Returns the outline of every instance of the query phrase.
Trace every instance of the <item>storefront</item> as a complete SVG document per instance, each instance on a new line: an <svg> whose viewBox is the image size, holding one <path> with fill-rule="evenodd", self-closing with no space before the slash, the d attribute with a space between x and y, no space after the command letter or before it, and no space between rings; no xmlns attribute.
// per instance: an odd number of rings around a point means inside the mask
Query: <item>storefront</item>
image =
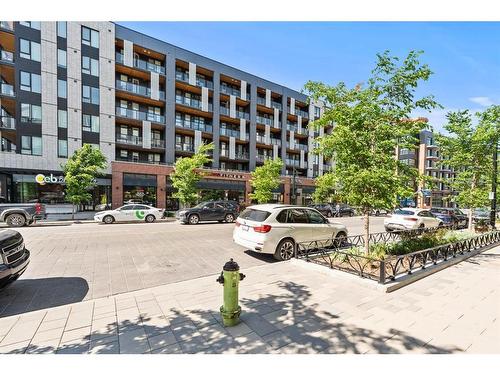
<svg viewBox="0 0 500 375"><path fill-rule="evenodd" d="M17 173L17 171L10 174L4 173L0 173L0 200L10 203L42 203L48 206L48 211L61 212L72 204L66 198L66 187L64 177L61 173ZM80 209L87 210L94 210L108 206L111 201L111 178L99 178L95 181L97 185L91 190L92 197L90 201L83 205Z"/></svg>
<svg viewBox="0 0 500 375"><path fill-rule="evenodd" d="M156 195L157 197L157 180L156 175L141 174L123 173L123 200L124 204L129 203L142 203L154 206L156 206L157 202Z"/></svg>

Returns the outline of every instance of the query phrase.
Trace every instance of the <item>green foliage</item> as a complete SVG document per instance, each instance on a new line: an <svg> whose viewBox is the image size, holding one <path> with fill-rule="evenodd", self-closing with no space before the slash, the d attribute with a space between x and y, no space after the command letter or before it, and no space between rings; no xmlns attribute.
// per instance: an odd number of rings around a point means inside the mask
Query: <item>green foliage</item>
<svg viewBox="0 0 500 375"><path fill-rule="evenodd" d="M195 203L198 198L196 183L202 178L202 172L198 170L203 167L206 163L210 162L209 152L214 147L212 143L207 144L203 143L199 148L195 154L190 157L182 157L177 160L174 167L174 172L171 174L172 186L176 189L172 196L178 199L181 204L188 205Z"/></svg>
<svg viewBox="0 0 500 375"><path fill-rule="evenodd" d="M106 158L100 150L88 144L86 144L74 153L62 167L65 179L66 189L66 198L75 205L78 205L90 201L92 197L90 190L96 185L96 178L102 174L107 165Z"/></svg>
<svg viewBox="0 0 500 375"><path fill-rule="evenodd" d="M340 200L340 196L336 191L340 189L336 185L336 181L333 172L328 172L316 178L315 183L315 190L312 196L313 200L317 203L329 203L336 202Z"/></svg>
<svg viewBox="0 0 500 375"><path fill-rule="evenodd" d="M272 198L274 190L280 186L280 176L283 165L282 159L278 158L273 160L265 160L264 165L256 168L251 174L252 175L251 184L254 192L250 193L250 198L257 201L260 204L269 202Z"/></svg>
<svg viewBox="0 0 500 375"><path fill-rule="evenodd" d="M308 82L305 87L312 99L324 101L327 106L323 117L313 122L313 126L320 127L335 124L332 132L319 138L319 152L328 158L335 156L335 169L332 177L328 177L329 181L337 186L345 187L341 193L351 205L362 207L365 212L374 207L392 207L396 205L398 197L408 197L413 195L411 182L418 175L417 169L400 162L395 156L396 146L410 148L414 147L417 135L427 124L422 120L410 120L411 112L417 109L430 110L439 106L432 96L415 99L415 92L420 82L427 81L432 73L427 65L422 65L419 61L419 52L411 51L403 61L391 56L387 52L377 55L377 64L366 84L360 84L353 88L348 88L343 82L333 87L319 82Z"/></svg>
<svg viewBox="0 0 500 375"><path fill-rule="evenodd" d="M474 126L472 116L467 110L448 113L445 128L450 134L446 136L442 135L435 136L444 160L440 163L453 167L455 171L455 178L445 180L458 194L453 199L463 207L482 207L489 204L488 194L490 187L492 168L492 158L495 134L498 138L498 133L500 117L500 106L492 106L484 112L475 114L479 121Z"/></svg>

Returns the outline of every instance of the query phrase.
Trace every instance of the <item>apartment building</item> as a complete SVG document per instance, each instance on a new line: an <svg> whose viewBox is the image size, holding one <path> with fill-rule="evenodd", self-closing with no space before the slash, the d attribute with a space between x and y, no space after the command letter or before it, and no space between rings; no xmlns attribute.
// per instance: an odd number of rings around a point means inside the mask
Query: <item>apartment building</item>
<svg viewBox="0 0 500 375"><path fill-rule="evenodd" d="M0 26L0 73L1 79L0 102L0 200L26 202L37 200L53 204L64 204L64 183L60 166L77 149L87 143L100 148L109 160L107 175L98 180L92 206L111 202L116 207L131 199L139 199L160 207L175 208L169 176L177 158L192 155L203 142L214 142L212 159L198 187L201 197L233 199L249 203L250 172L267 159L280 157L285 163L282 172L282 184L275 194L275 201L289 203L296 196L297 203L305 203L314 189L314 179L332 166L322 156L313 154L315 136L322 135L323 129L316 133L308 127L309 122L321 116L323 109L322 103L310 103L306 95L111 22L2 22Z"/></svg>
<svg viewBox="0 0 500 375"><path fill-rule="evenodd" d="M444 182L454 177L454 172L452 168L444 163L438 147L435 142L434 135L430 130L425 130L419 133L419 141L414 149L399 148L399 159L409 165L418 168L419 173L429 177L433 182L430 186L420 182L415 184L415 198L408 200L402 203L409 205L413 205L421 208L440 207L453 207L454 203L450 201L453 194L451 187Z"/></svg>

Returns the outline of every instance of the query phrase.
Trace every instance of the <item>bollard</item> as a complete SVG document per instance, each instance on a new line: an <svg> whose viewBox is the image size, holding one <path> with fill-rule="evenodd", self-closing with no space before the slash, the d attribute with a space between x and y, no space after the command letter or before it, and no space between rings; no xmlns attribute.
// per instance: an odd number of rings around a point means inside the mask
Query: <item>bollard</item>
<svg viewBox="0 0 500 375"><path fill-rule="evenodd" d="M239 273L239 265L231 259L223 266L223 270L217 280L221 284L223 284L223 304L220 308L220 312L222 317L224 326L228 327L238 325L241 311L241 307L239 305L238 293L239 287L239 282L245 278L245 274Z"/></svg>

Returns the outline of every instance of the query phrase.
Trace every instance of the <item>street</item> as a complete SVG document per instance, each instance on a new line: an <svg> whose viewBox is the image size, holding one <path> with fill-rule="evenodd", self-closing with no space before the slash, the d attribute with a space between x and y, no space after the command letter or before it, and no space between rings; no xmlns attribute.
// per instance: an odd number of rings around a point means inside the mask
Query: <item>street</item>
<svg viewBox="0 0 500 375"><path fill-rule="evenodd" d="M31 264L19 280L0 292L0 318L31 311L108 296L201 277L218 273L229 258L234 258L242 269L273 262L273 256L253 253L237 246L232 241L233 224L205 223L194 226L182 225L176 222L105 225L94 223L78 224L56 223L20 228L19 232L23 235L27 247L31 252ZM333 219L343 223L347 226L350 235L361 234L363 230L363 221L361 217ZM371 228L373 232L383 231L383 217L371 217Z"/></svg>

